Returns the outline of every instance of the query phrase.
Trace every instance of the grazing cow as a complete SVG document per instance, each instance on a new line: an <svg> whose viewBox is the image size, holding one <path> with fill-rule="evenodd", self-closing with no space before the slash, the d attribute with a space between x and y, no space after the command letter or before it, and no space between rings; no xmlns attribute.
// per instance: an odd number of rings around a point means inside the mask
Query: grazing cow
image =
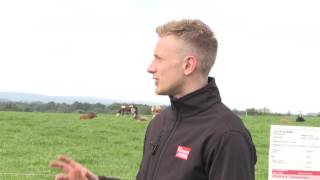
<svg viewBox="0 0 320 180"><path fill-rule="evenodd" d="M117 116L129 115L129 114L133 116L134 119L137 119L138 117L138 108L136 106L132 105L122 105L118 111L117 114Z"/></svg>
<svg viewBox="0 0 320 180"><path fill-rule="evenodd" d="M304 122L305 120L300 112L300 115L297 117L296 122Z"/></svg>
<svg viewBox="0 0 320 180"><path fill-rule="evenodd" d="M131 114L131 107L126 105L122 105L118 111L117 114L117 116L119 116L122 115L120 116Z"/></svg>
<svg viewBox="0 0 320 180"><path fill-rule="evenodd" d="M96 113L91 112L87 114L80 115L80 119L83 120L93 119L97 117Z"/></svg>
<svg viewBox="0 0 320 180"><path fill-rule="evenodd" d="M161 112L162 108L162 107L158 105L153 105L155 106L151 106L151 108L152 118L153 118L158 114Z"/></svg>
<svg viewBox="0 0 320 180"><path fill-rule="evenodd" d="M136 119L138 118L138 108L136 106L130 105L130 108L131 114L135 120Z"/></svg>

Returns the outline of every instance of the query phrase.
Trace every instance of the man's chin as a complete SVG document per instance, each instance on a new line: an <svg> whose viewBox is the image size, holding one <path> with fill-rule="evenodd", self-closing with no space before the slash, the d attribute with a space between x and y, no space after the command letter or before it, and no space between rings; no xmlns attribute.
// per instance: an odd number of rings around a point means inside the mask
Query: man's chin
<svg viewBox="0 0 320 180"><path fill-rule="evenodd" d="M155 94L158 95L162 95L160 92L156 91L155 90Z"/></svg>
<svg viewBox="0 0 320 180"><path fill-rule="evenodd" d="M168 95L166 93L158 89L156 89L155 92L157 95Z"/></svg>

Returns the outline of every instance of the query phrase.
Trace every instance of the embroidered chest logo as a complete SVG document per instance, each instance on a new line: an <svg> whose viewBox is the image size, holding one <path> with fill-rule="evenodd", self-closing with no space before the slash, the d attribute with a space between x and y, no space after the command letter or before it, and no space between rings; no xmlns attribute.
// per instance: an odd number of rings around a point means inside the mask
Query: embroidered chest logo
<svg viewBox="0 0 320 180"><path fill-rule="evenodd" d="M182 146L178 146L176 153L176 158L181 158L179 159L187 160L190 153L192 149L188 147Z"/></svg>

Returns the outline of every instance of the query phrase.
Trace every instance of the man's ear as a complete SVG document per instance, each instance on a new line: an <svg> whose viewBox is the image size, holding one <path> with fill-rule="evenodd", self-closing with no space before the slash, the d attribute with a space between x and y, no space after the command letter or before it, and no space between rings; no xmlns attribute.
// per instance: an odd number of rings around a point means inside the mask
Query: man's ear
<svg viewBox="0 0 320 180"><path fill-rule="evenodd" d="M193 73L196 69L198 65L198 60L193 56L186 56L184 60L184 73L185 75L189 75Z"/></svg>

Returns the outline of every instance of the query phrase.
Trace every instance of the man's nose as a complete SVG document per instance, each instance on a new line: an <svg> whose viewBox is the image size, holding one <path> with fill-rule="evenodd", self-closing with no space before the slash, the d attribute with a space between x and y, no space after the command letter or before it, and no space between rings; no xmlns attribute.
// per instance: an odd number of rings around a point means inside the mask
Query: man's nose
<svg viewBox="0 0 320 180"><path fill-rule="evenodd" d="M147 69L147 72L150 73L155 73L156 71L155 61L153 60L149 65Z"/></svg>

